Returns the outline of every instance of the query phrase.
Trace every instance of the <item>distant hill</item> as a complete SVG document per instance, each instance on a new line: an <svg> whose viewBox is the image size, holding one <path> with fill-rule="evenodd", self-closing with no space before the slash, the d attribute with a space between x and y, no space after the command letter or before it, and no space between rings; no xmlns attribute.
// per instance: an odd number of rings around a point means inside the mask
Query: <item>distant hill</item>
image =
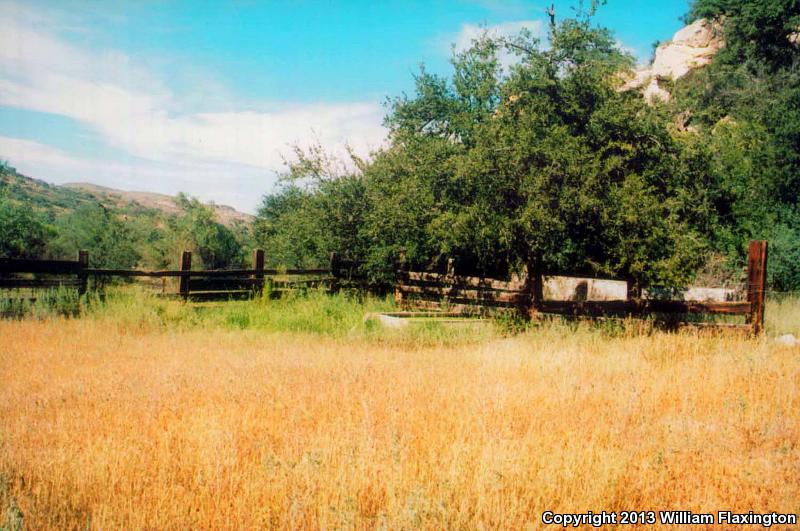
<svg viewBox="0 0 800 531"><path fill-rule="evenodd" d="M105 205L112 204L119 209L129 205L138 205L145 208L159 210L166 214L180 214L180 208L176 205L174 196L150 192L134 191L125 191L88 183L67 183L59 187L64 189L87 193ZM239 223L249 223L253 221L254 216L239 211L230 206L207 203L215 213L219 222L229 227Z"/></svg>
<svg viewBox="0 0 800 531"><path fill-rule="evenodd" d="M11 168L5 167L0 172L0 192L7 198L21 202L34 209L45 212L51 219L59 215L70 212L84 205L97 203L96 199L90 194L77 190L66 189L46 182L19 174Z"/></svg>
<svg viewBox="0 0 800 531"><path fill-rule="evenodd" d="M0 173L0 189L12 199L22 202L46 213L52 218L72 211L83 205L97 203L116 211L131 215L159 212L168 216L180 214L180 210L173 196L148 192L136 192L124 191L88 183L71 183L63 185L56 185L20 174L10 168ZM217 205L212 203L208 205L213 209L219 222L229 227L249 224L255 217L225 205Z"/></svg>

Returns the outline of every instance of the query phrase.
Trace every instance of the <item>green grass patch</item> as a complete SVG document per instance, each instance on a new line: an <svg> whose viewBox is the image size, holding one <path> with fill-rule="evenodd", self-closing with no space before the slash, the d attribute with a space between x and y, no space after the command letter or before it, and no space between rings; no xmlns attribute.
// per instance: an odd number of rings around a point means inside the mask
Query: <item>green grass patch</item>
<svg viewBox="0 0 800 531"><path fill-rule="evenodd" d="M132 331L163 330L188 330L199 327L223 330L250 330L268 333L286 333L309 334L329 337L430 345L473 342L504 333L505 326L474 327L452 326L436 322L422 322L400 329L388 329L375 321L364 319L368 313L397 311L391 297L364 296L350 293L328 294L321 290L291 293L280 299L271 299L267 296L245 301L228 301L197 303L161 298L141 286L116 286L108 289L102 298L96 297L89 299L82 313L84 318L103 320L113 326Z"/></svg>
<svg viewBox="0 0 800 531"><path fill-rule="evenodd" d="M0 294L0 316L7 318L34 318L41 319L58 316L74 317L79 315L86 301L86 297L80 297L76 289L58 288L56 289L26 289L4 290Z"/></svg>

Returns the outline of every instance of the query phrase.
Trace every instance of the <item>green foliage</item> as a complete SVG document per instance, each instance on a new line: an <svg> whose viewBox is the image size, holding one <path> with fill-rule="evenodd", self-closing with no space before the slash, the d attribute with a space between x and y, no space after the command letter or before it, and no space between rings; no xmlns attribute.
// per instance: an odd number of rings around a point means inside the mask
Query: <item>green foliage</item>
<svg viewBox="0 0 800 531"><path fill-rule="evenodd" d="M73 212L57 219L56 224L58 235L53 244L56 254L73 259L77 250L87 250L89 254L89 262L92 267L117 268L131 268L136 264L139 258L131 232L122 220L99 204L82 206Z"/></svg>
<svg viewBox="0 0 800 531"><path fill-rule="evenodd" d="M208 269L218 269L243 264L243 248L231 230L215 220L213 211L208 207L204 205L196 198L190 198L181 193L177 198L177 203L184 211L183 215L171 223L171 228L176 234L178 239L187 242L185 248L193 250L200 259L202 267Z"/></svg>
<svg viewBox="0 0 800 531"><path fill-rule="evenodd" d="M266 258L270 265L292 267L319 267L328 264L331 253L349 254L353 257L362 257L368 246L362 234L367 208L365 181L359 171L364 162L351 153L349 157L350 166L355 171L348 171L347 165L329 156L318 146L311 146L308 150L296 149L297 161L290 164L287 172L282 178L283 186L279 192L265 197L259 210L254 227L254 238L259 247L268 250Z"/></svg>
<svg viewBox="0 0 800 531"><path fill-rule="evenodd" d="M316 145L296 150L277 191L265 197L253 228L226 228L198 200L179 196L182 215L170 216L127 207L103 209L89 196L27 181L6 164L1 164L0 252L10 255L73 257L78 248L87 248L95 265L173 267L182 249L194 250L196 266L216 268L243 264L245 247L257 245L265 249L271 266L314 267L326 264L332 251L360 262L373 284L387 286L394 278L394 264L402 249L415 268L442 269L448 258L455 258L459 272L500 277L529 267L627 277L646 285L685 285L700 267L722 257L729 272L743 265L748 239L771 241L769 280L777 290L800 288L800 49L798 42L800 3L796 0L695 0L686 19L714 18L723 26L725 46L709 65L669 84L673 102L649 106L636 91L620 91L621 71L631 68L633 59L621 51L613 34L590 21L598 2L564 20L552 16L546 48L526 31L513 38L494 39L484 34L467 50L453 53L451 76L434 75L422 67L415 77L415 91L387 101L389 142L364 162L351 152L343 161ZM231 315L231 326L250 326L248 318ZM518 61L508 68L499 54L515 53Z"/></svg>
<svg viewBox="0 0 800 531"><path fill-rule="evenodd" d="M374 154L371 163L340 176L324 170L329 161L316 151L299 158L287 173L293 178L306 177L306 188L290 187L266 198L258 219L263 245L297 264L310 257L320 261L328 252L346 249L364 262L373 282L389 282L400 248L416 267L441 267L448 256L456 259L460 271L503 276L525 264L634 277L642 283L682 284L702 261L705 240L693 221L708 215L707 184L691 175L698 151L668 133L664 111L647 106L639 94L620 93L617 72L632 65L632 59L621 52L609 31L593 27L586 15L552 24L548 49L525 33L512 40L478 39L469 50L454 55L452 78L437 77L422 69L416 79L416 93L391 100L386 124L390 131L390 146ZM505 48L518 53L520 62L507 72L500 67L498 52Z"/></svg>
<svg viewBox="0 0 800 531"><path fill-rule="evenodd" d="M321 248L321 226L318 221L317 210L314 206L314 195L292 185L284 188L280 193L266 196L259 210L254 229L256 241L259 247L270 250L266 257L270 265L293 267L314 267L324 258L325 249Z"/></svg>
<svg viewBox="0 0 800 531"><path fill-rule="evenodd" d="M718 18L723 23L725 46L708 67L697 71L676 83L674 109L691 117L691 123L697 130L698 143L705 144L708 163L706 174L711 184L714 218L707 229L714 250L727 256L733 264L743 264L748 239L767 239L771 244L769 267L770 284L781 289L798 289L800 282L797 273L797 236L800 232L800 217L797 210L800 199L800 72L797 68L800 51L789 37L800 28L800 2L779 0L696 0L688 18Z"/></svg>
<svg viewBox="0 0 800 531"><path fill-rule="evenodd" d="M47 246L53 235L53 231L40 214L21 204L6 198L0 193L0 257L15 258L37 258L46 254Z"/></svg>
<svg viewBox="0 0 800 531"><path fill-rule="evenodd" d="M795 214L795 219L785 223L779 223L773 227L768 236L770 245L768 268L769 275L768 282L777 291L788 291L797 290L800 285L800 221Z"/></svg>

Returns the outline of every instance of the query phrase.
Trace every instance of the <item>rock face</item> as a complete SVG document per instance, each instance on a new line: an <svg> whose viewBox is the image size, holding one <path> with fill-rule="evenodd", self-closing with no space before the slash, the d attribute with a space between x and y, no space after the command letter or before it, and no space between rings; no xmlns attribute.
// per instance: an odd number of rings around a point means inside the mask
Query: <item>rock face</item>
<svg viewBox="0 0 800 531"><path fill-rule="evenodd" d="M722 27L720 23L700 19L680 30L673 36L671 41L659 45L656 50L654 59L651 65L636 71L633 78L624 85L623 90L627 90L644 87L644 95L649 100L660 99L666 101L670 100L670 93L661 85L666 81L674 81L683 77L693 69L709 64L714 56L724 44L722 37Z"/></svg>

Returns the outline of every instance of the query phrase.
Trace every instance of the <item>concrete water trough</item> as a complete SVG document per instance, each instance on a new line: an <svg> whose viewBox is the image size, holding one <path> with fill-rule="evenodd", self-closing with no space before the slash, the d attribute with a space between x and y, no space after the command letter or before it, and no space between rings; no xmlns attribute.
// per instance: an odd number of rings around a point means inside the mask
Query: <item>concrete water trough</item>
<svg viewBox="0 0 800 531"><path fill-rule="evenodd" d="M458 313L436 312L417 312L405 311L403 312L370 312L365 315L365 321L373 321L378 323L387 328L402 328L414 325L421 325L434 323L443 325L449 327L464 327L487 326L491 324L491 320L489 319Z"/></svg>

